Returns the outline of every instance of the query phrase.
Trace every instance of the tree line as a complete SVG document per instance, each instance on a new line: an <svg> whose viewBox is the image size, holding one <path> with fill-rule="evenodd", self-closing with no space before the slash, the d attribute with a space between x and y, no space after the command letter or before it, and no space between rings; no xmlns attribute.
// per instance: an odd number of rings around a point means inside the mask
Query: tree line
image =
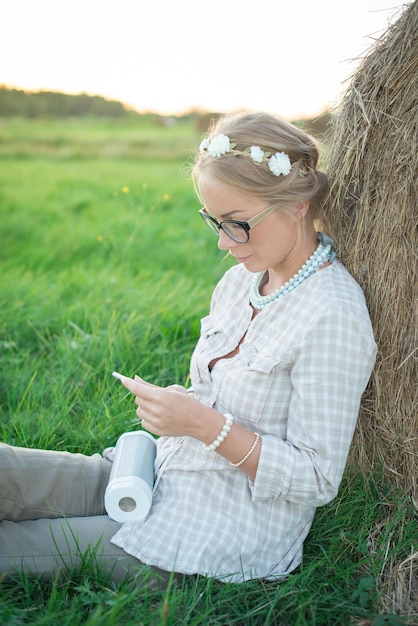
<svg viewBox="0 0 418 626"><path fill-rule="evenodd" d="M5 85L0 85L0 117L46 118L51 117L59 118L78 117L97 117L116 118L144 116L145 115L130 109L120 101L110 100L98 95L78 94L72 94L50 91L40 91L32 92L9 87ZM296 120L305 130L322 140L326 136L332 117L330 111L325 111L314 119ZM199 132L206 132L212 118L220 116L218 112L204 112L192 110L181 115L170 116L171 123L179 120L194 121L198 128ZM155 123L167 124L167 118L154 112L153 116Z"/></svg>
<svg viewBox="0 0 418 626"><path fill-rule="evenodd" d="M51 91L43 91L31 92L0 85L0 116L18 116L27 118L48 117L59 117L86 116L119 118L129 115L136 114L118 101L109 100L101 96L95 95L91 96L84 93L75 95Z"/></svg>

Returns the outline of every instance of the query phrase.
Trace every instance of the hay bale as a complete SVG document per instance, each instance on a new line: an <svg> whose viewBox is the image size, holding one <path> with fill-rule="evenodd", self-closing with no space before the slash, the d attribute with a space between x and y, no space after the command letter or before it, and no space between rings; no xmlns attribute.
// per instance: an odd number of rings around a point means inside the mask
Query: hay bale
<svg viewBox="0 0 418 626"><path fill-rule="evenodd" d="M352 459L366 471L383 466L387 478L406 491L417 494L418 466L418 380L417 372L418 352L417 340L418 314L417 290L418 278L418 196L417 185L418 163L418 1L401 7L398 18L367 52L351 79L333 118L329 160L330 190L327 208L333 226L339 257L365 290L379 351L376 365L362 404Z"/></svg>

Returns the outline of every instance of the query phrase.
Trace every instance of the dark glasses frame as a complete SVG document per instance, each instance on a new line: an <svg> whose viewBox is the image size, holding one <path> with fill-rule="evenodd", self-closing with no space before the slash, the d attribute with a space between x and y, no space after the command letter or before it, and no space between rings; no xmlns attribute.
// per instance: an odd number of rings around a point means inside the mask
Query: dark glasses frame
<svg viewBox="0 0 418 626"><path fill-rule="evenodd" d="M207 211L206 207L202 207L199 211L199 213L206 224L215 234L220 235L221 228L225 234L236 242L239 243L244 243L248 242L250 235L249 231L277 208L278 204L276 203L271 205L247 221L231 220L226 220L219 222L212 216ZM233 225L241 228L243 233L242 239L232 232L228 227L228 225Z"/></svg>

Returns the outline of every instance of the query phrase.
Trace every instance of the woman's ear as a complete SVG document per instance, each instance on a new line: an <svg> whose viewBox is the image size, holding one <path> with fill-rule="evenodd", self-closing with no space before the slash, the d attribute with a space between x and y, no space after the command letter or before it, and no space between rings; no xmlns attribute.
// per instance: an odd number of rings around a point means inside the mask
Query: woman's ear
<svg viewBox="0 0 418 626"><path fill-rule="evenodd" d="M295 204L296 214L298 218L298 220L302 220L306 215L309 209L309 202L307 201L305 202L297 203Z"/></svg>

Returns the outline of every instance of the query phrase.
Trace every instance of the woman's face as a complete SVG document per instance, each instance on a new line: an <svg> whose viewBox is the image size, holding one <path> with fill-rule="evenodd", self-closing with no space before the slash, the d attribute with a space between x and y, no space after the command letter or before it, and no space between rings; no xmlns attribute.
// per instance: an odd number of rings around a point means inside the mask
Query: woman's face
<svg viewBox="0 0 418 626"><path fill-rule="evenodd" d="M245 243L239 243L235 241L220 229L218 247L222 250L229 250L231 255L251 272L270 270L274 273L284 274L297 270L306 259L306 238L303 231L303 220L297 218L299 211L301 219L307 210L307 205L298 205L295 209L295 215L283 212L278 208L249 230L249 240ZM263 200L250 198L240 192L210 180L205 179L200 185L200 194L204 202L207 213L220 222L224 220L232 220L247 221L268 207L269 203Z"/></svg>

